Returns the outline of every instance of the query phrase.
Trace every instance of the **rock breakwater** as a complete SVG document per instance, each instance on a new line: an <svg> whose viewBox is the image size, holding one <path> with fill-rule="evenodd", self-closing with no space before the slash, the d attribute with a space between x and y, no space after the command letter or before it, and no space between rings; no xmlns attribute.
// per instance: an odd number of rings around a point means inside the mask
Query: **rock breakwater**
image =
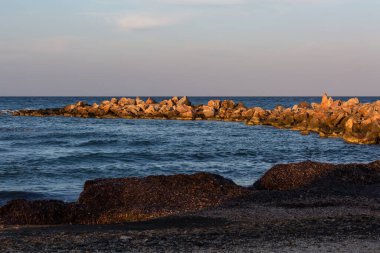
<svg viewBox="0 0 380 253"><path fill-rule="evenodd" d="M278 106L271 110L255 107L248 108L243 103L236 103L231 100L211 100L205 105L193 105L187 97L176 97L158 102L149 97L146 101L139 98L115 98L90 105L82 101L67 106L63 108L32 110L21 110L13 112L13 116L55 116L95 118L160 119L185 120L218 120L244 122L249 125L268 125L276 127L297 130L306 135L312 132L317 132L322 137L339 137L350 143L367 144L380 144L380 101L369 103L360 103L359 99L353 97L347 101L335 100L325 94L322 98L321 103L310 103L303 102L290 108Z"/></svg>

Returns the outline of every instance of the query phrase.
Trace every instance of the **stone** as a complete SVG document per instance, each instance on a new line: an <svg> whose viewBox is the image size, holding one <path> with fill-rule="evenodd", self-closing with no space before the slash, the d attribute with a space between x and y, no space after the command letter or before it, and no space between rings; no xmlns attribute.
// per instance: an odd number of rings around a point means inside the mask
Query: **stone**
<svg viewBox="0 0 380 253"><path fill-rule="evenodd" d="M150 97L146 100L145 104L147 105L156 104L157 102L151 98Z"/></svg>
<svg viewBox="0 0 380 253"><path fill-rule="evenodd" d="M221 106L221 101L219 100L210 100L207 105L210 107L215 108L213 109L219 110Z"/></svg>
<svg viewBox="0 0 380 253"><path fill-rule="evenodd" d="M136 99L136 102L137 106L139 104L145 104L145 101L140 98L141 97L136 97L135 101Z"/></svg>
<svg viewBox="0 0 380 253"><path fill-rule="evenodd" d="M56 225L65 223L64 214L66 210L66 205L63 201L47 200L32 201L22 200L14 200L9 202L4 206L0 208L0 224L6 224L29 225Z"/></svg>
<svg viewBox="0 0 380 253"><path fill-rule="evenodd" d="M327 109L331 107L334 101L333 100L331 97L327 97L329 96L325 93L322 98L321 104L321 108L326 110Z"/></svg>
<svg viewBox="0 0 380 253"><path fill-rule="evenodd" d="M116 98L111 98L110 103L113 104L117 104L118 103L118 99Z"/></svg>
<svg viewBox="0 0 380 253"><path fill-rule="evenodd" d="M160 106L156 104L157 105L149 105L147 109L146 108L145 113L155 115L158 111L159 113L160 107Z"/></svg>
<svg viewBox="0 0 380 253"><path fill-rule="evenodd" d="M300 102L298 105L299 108L307 109L311 108L311 105L309 103L305 102Z"/></svg>
<svg viewBox="0 0 380 253"><path fill-rule="evenodd" d="M88 223L100 223L100 224L131 221L145 220L164 216L173 215L177 213L188 212L199 210L209 207L217 206L228 201L246 194L247 190L222 177L213 174L205 173L198 173L191 175L157 176L151 176L144 178L130 178L90 180L85 183L84 189L79 198L78 204L85 206L89 210L91 210L92 216Z"/></svg>
<svg viewBox="0 0 380 253"><path fill-rule="evenodd" d="M175 96L171 98L172 102L175 104L177 104L179 100L180 99L176 96Z"/></svg>
<svg viewBox="0 0 380 253"><path fill-rule="evenodd" d="M191 102L189 100L187 96L182 97L177 103L176 102L177 106L185 105L190 106L191 106Z"/></svg>
<svg viewBox="0 0 380 253"><path fill-rule="evenodd" d="M358 98L352 98L350 99L342 104L344 105L342 106L349 107L355 106L359 104L360 104L360 102Z"/></svg>
<svg viewBox="0 0 380 253"><path fill-rule="evenodd" d="M202 114L203 114L205 118L213 118L215 115L215 111L214 107L208 106L202 106Z"/></svg>
<svg viewBox="0 0 380 253"><path fill-rule="evenodd" d="M63 108L64 112L72 112L76 107L76 105L70 104L72 105L67 105L65 108L64 106L64 110Z"/></svg>
<svg viewBox="0 0 380 253"><path fill-rule="evenodd" d="M120 106L131 105L136 105L136 100L131 98L127 98L123 97L124 98L119 99L118 103Z"/></svg>
<svg viewBox="0 0 380 253"><path fill-rule="evenodd" d="M184 104L182 105L180 105L176 107L176 110L180 113L184 113L190 111L192 111L192 107Z"/></svg>
<svg viewBox="0 0 380 253"><path fill-rule="evenodd" d="M337 165L324 163L310 162L283 164L276 165L266 172L262 178L255 182L254 187L261 190L274 190L285 191L301 189L310 189L314 187L321 187L326 191L335 186L342 185L342 187L349 187L350 184L361 185L380 183L380 161L367 164L343 164Z"/></svg>
<svg viewBox="0 0 380 253"><path fill-rule="evenodd" d="M221 103L221 107L227 109L232 109L236 106L235 105L234 101L230 100L225 100Z"/></svg>
<svg viewBox="0 0 380 253"><path fill-rule="evenodd" d="M83 107L89 104L86 103L88 102L80 101L76 103L75 106L76 107Z"/></svg>

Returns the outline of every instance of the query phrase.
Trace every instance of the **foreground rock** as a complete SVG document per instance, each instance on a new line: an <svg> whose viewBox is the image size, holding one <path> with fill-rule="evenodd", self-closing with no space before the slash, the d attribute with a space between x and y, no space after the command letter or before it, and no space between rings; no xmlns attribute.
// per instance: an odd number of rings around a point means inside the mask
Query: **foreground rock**
<svg viewBox="0 0 380 253"><path fill-rule="evenodd" d="M111 118L175 119L182 120L219 120L244 122L249 125L269 125L281 128L286 128L300 131L304 136L312 132L317 132L322 137L340 137L348 142L362 144L380 144L380 101L362 104L356 97L346 101L334 100L325 94L322 98L321 103L314 103L310 104L303 102L290 108L278 106L272 110L265 110L259 107L247 108L241 103L236 103L231 100L211 100L205 105L192 105L187 97L180 98L176 97L158 102L150 98L144 101L139 98L124 98L107 100L97 104L89 105L81 101L60 109L22 110L14 112L13 116L53 116Z"/></svg>
<svg viewBox="0 0 380 253"><path fill-rule="evenodd" d="M380 184L380 161L367 164L340 164L336 165L332 164L313 162L307 162L276 165L271 169L259 180L253 186L261 190L291 190L308 189L318 187L328 190L340 186L345 187L349 187L353 185L363 185Z"/></svg>
<svg viewBox="0 0 380 253"><path fill-rule="evenodd" d="M248 190L235 184L231 181L217 175L205 173L199 173L192 175L154 176L140 178L103 179L87 181L77 203L64 203L60 201L34 201L18 200L12 201L0 209L0 224L31 224L35 225L50 224L66 224L70 223L85 224L102 224L144 220L171 215L190 212L217 206L246 194Z"/></svg>
<svg viewBox="0 0 380 253"><path fill-rule="evenodd" d="M100 179L85 182L84 189L76 203L65 203L61 201L47 200L37 201L15 200L0 208L0 224L39 225L73 224L105 224L147 220L175 215L183 215L202 210L213 209L234 203L234 205L244 205L247 201L251 203L275 203L276 205L285 201L300 201L301 196L306 196L312 192L316 192L319 198L317 205L309 199L304 200L308 203L292 203L293 206L323 206L325 201L331 206L330 194L339 191L344 194L346 199L356 197L360 191L361 198L375 198L380 199L380 161L367 164L357 164L337 165L313 162L307 162L283 165L276 165L251 187L241 187L229 180L217 175L205 173L199 173L192 175L154 176L143 178ZM336 205L336 199L332 204Z"/></svg>

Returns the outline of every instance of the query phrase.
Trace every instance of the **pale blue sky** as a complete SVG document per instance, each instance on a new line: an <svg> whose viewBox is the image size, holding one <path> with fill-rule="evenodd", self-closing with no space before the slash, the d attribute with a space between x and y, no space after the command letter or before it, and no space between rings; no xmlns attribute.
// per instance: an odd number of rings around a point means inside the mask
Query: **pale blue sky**
<svg viewBox="0 0 380 253"><path fill-rule="evenodd" d="M380 1L376 0L0 0L0 96L4 95L153 95L212 95L216 96L229 95L255 96L270 95L320 95L325 91L332 95L380 95Z"/></svg>

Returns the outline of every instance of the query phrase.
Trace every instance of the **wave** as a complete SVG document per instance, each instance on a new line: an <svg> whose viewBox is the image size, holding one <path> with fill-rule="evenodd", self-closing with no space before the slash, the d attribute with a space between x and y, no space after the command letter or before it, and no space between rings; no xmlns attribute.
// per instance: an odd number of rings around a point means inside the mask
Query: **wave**
<svg viewBox="0 0 380 253"><path fill-rule="evenodd" d="M102 145L112 144L116 144L120 141L119 140L113 139L111 140L91 140L84 142L81 143L76 146L81 147L86 147Z"/></svg>
<svg viewBox="0 0 380 253"><path fill-rule="evenodd" d="M0 110L0 115L11 115L14 111L15 110L4 109L2 110Z"/></svg>

